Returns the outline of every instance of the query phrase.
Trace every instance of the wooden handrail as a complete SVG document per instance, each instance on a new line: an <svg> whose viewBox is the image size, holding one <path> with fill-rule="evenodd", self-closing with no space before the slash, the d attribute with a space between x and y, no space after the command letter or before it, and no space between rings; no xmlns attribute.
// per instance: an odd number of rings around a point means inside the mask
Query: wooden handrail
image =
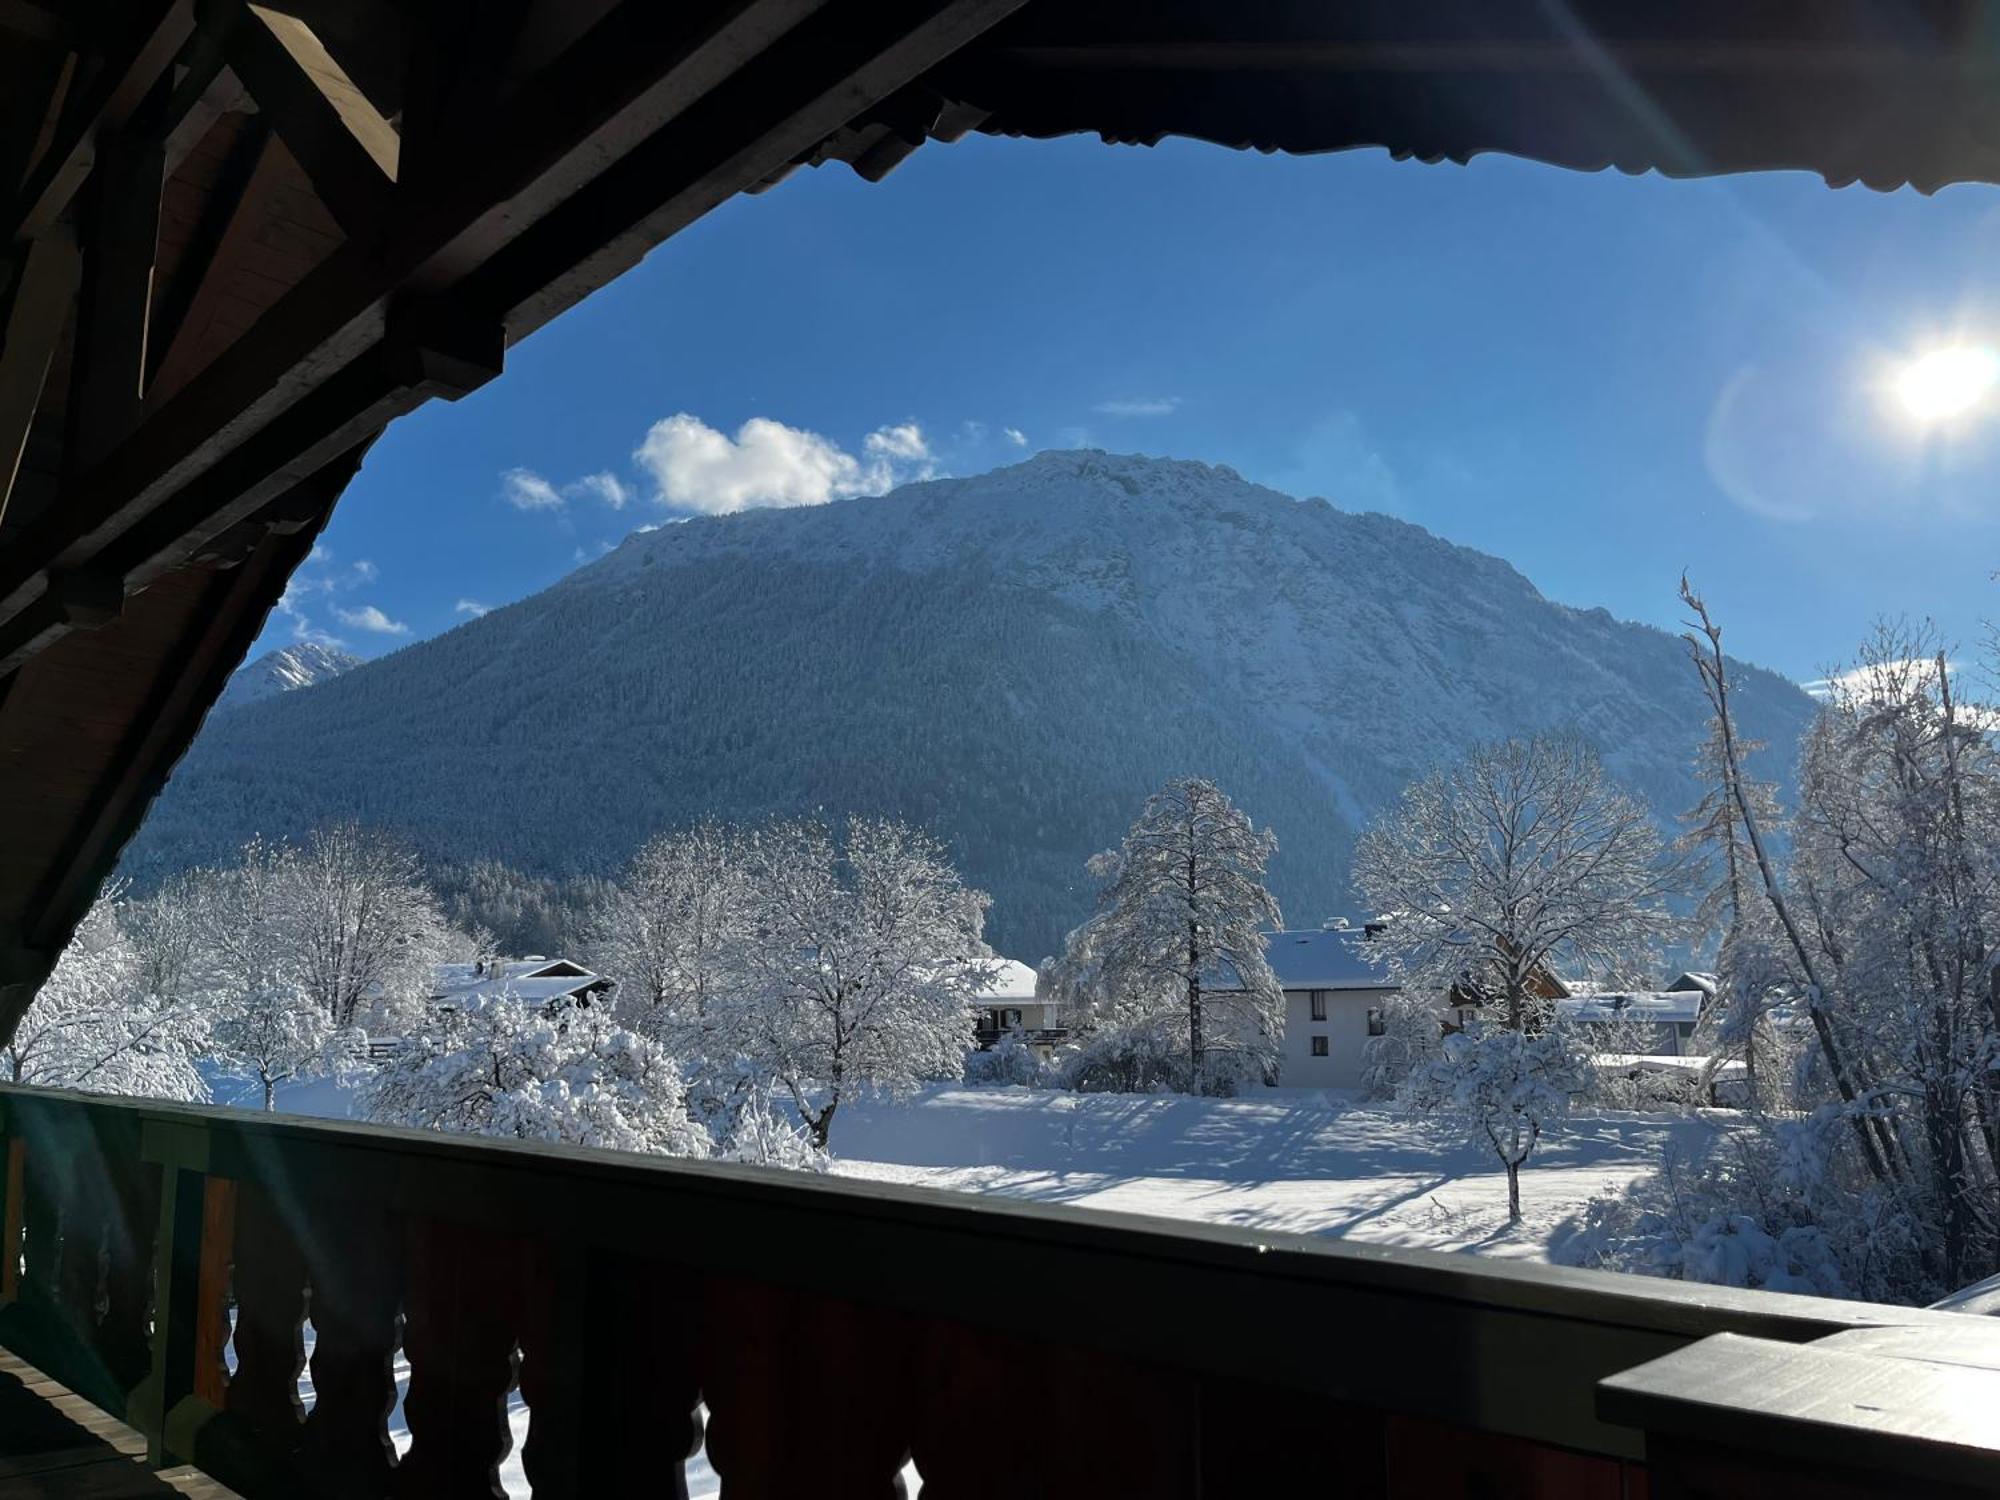
<svg viewBox="0 0 2000 1500"><path fill-rule="evenodd" d="M1956 1315L1482 1260L757 1168L0 1086L0 1122L28 1265L18 1297L0 1313L0 1339L146 1431L160 1460L193 1461L245 1493L486 1493L506 1440L497 1415L517 1368L534 1421L526 1462L539 1494L604 1493L695 1443L697 1398L715 1415L709 1450L727 1485L780 1494L786 1472L852 1473L853 1493L880 1493L909 1451L927 1475L965 1461L970 1494L1008 1494L992 1458L991 1404L1035 1394L1081 1405L1076 1422L1010 1461L1145 1489L1100 1469L1092 1443L1152 1448L1160 1484L1230 1458L1233 1473L1258 1460L1227 1439L1225 1414L1311 1431L1347 1422L1367 1453L1434 1463L1437 1445L1517 1469L1527 1450L1614 1469L1643 1458L1643 1434L1597 1415L1598 1382L1721 1333L1790 1345L1857 1328L1953 1328ZM382 1429L397 1342L411 1362L410 1455L395 1467ZM119 1257L141 1257L155 1290L151 1358L134 1360L130 1270ZM301 1421L294 1392L307 1307L316 1330L313 1416ZM223 1379L224 1297L234 1293L237 1372Z"/></svg>

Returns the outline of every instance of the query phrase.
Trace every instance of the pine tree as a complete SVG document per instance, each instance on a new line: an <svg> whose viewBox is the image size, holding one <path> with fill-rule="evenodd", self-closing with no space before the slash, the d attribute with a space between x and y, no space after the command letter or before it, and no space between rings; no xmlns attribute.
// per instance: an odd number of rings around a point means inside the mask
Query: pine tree
<svg viewBox="0 0 2000 1500"><path fill-rule="evenodd" d="M1101 1031L1176 1036L1185 1044L1188 1088L1198 1093L1230 1090L1243 1081L1263 1078L1278 1060L1283 1034L1283 997L1265 956L1266 932L1281 925L1279 906L1262 882L1277 840L1251 822L1212 781L1186 776L1174 780L1150 797L1118 849L1095 857L1090 872L1102 881L1097 914L1071 933L1053 979L1064 1000Z"/></svg>

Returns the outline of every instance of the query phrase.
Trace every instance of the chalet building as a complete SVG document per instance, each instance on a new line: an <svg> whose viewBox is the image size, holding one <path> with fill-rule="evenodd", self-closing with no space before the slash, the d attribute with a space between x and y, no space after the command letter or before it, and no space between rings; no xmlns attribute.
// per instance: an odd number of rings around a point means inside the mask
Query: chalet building
<svg viewBox="0 0 2000 1500"><path fill-rule="evenodd" d="M1701 177L1781 169L1860 191L2000 182L2000 38L1980 0L1633 4L1628 0L1268 0L517 0L0 0L0 1039L12 1035L143 817L389 423L434 399L456 400L501 375L507 351L714 209L818 167L876 182L929 143L1090 135L1128 152L1174 136L1269 152L1381 151L1435 165L1494 151L1578 171ZM703 1432L726 1495L886 1496L907 1457L941 1496L1227 1495L1971 1497L2000 1491L2000 1339L1989 1319L1080 1210L1052 1201L997 1202L875 1182L0 1085L0 1490L100 1496L401 1497L495 1494L515 1385L533 1416L522 1467L537 1496L677 1494ZM1276 956L1305 1046L1365 1034L1371 984L1343 938L1307 938ZM996 1443L991 1414L1051 1386L1089 1391L1091 1419ZM385 1438L400 1363L408 1366L408 1452ZM1034 1287L1034 1315L978 1288ZM298 1398L308 1315L316 1401Z"/></svg>
<svg viewBox="0 0 2000 1500"><path fill-rule="evenodd" d="M523 959L484 959L471 962L440 964L435 971L428 999L440 1006L476 1004L499 997L550 1009L566 1004L588 1005L615 989L615 982L569 960L530 956Z"/></svg>
<svg viewBox="0 0 2000 1500"><path fill-rule="evenodd" d="M1059 1020L1059 1007L1052 1001L1037 997L1037 972L1032 966L1010 959L1001 959L995 982L979 997L974 1039L979 1050L989 1050L1008 1031L1019 1031L1038 1052L1046 1056L1070 1034Z"/></svg>

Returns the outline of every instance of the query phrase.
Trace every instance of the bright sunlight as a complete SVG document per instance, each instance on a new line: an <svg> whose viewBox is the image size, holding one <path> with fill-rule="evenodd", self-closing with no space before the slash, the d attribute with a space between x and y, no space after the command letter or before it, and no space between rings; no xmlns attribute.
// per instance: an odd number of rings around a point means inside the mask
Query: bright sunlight
<svg viewBox="0 0 2000 1500"><path fill-rule="evenodd" d="M2000 358L1991 349L1975 346L1952 346L1933 351L1910 362L1896 378L1896 391L1906 410L1919 421L1936 422L1959 416L1983 401L2000 378Z"/></svg>

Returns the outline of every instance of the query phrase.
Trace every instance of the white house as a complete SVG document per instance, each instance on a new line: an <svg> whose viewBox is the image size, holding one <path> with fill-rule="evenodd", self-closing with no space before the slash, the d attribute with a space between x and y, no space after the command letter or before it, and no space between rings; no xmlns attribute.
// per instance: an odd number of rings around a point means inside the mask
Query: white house
<svg viewBox="0 0 2000 1500"><path fill-rule="evenodd" d="M564 1001L586 1004L614 987L613 981L568 960L532 955L523 959L487 959L474 962L439 964L434 972L429 998L440 1005L473 1003L502 997L545 1007Z"/></svg>
<svg viewBox="0 0 2000 1500"><path fill-rule="evenodd" d="M975 1002L979 1008L975 1029L976 1044L982 1049L990 1048L1008 1029L1020 1029L1040 1050L1047 1051L1066 1034L1058 1019L1058 1007L1052 1002L1036 997L1037 970L1016 960L1000 958L996 978Z"/></svg>
<svg viewBox="0 0 2000 1500"><path fill-rule="evenodd" d="M1285 996L1286 1022L1279 1084L1288 1087L1360 1088L1368 1037L1380 1034L1384 1001L1395 992L1381 954L1372 951L1371 928L1332 923L1320 928L1269 933L1266 957Z"/></svg>

